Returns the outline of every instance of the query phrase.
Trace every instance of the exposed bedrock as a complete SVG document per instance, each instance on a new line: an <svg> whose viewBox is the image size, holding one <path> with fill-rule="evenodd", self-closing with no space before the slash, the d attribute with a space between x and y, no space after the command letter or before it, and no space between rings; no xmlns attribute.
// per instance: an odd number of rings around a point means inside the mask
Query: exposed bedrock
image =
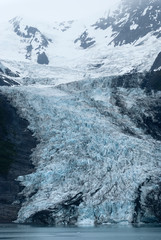
<svg viewBox="0 0 161 240"><path fill-rule="evenodd" d="M32 132L27 129L28 123L25 119L20 118L15 108L11 106L6 97L0 93L0 223L11 222L17 218L17 214L23 200L19 195L22 189L22 188L19 184L15 179L20 175L24 175L30 173L34 170L34 166L32 164L30 156L32 154L32 150L36 145L36 139L32 136Z"/></svg>
<svg viewBox="0 0 161 240"><path fill-rule="evenodd" d="M152 72L154 71L145 74L135 73L127 74L116 78L112 81L111 85L113 89L112 92L112 98L114 101L114 103L118 108L121 114L129 117L137 127L143 129L144 133L152 136L154 139L161 140L161 98L160 94L161 86L161 71ZM130 93L135 90L137 94L131 98ZM132 102L132 105L129 106L128 101ZM130 97L128 100L128 96Z"/></svg>

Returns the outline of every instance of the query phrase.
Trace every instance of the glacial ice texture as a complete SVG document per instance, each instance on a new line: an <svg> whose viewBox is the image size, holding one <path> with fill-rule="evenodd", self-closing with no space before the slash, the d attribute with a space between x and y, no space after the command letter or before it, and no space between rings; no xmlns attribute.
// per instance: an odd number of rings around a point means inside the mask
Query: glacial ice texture
<svg viewBox="0 0 161 240"><path fill-rule="evenodd" d="M153 178L156 185L161 180L160 176L161 164L161 151L160 142L145 133L143 129L137 127L133 120L127 114L120 111L113 96L115 88L111 85L112 78L108 77L107 78L82 80L82 81L63 84L56 86L21 86L9 88L3 87L2 91L6 94L11 101L13 105L17 107L22 117L26 118L30 123L29 128L33 131L40 142L37 146L32 156L36 169L34 173L18 178L21 183L25 187L22 193L26 198L19 213L17 222L21 223L26 222L34 221L35 218L39 218L39 212L43 223L51 224L95 224L117 222L133 222L135 217L137 209L138 189L141 190L141 184L147 191L152 187L147 184L147 188L143 183L148 181L148 179ZM132 110L138 115L145 111L143 108L139 109L136 103L138 99L146 103L147 96L145 92L139 88L124 89L120 87L119 90L122 101L128 110Z"/></svg>

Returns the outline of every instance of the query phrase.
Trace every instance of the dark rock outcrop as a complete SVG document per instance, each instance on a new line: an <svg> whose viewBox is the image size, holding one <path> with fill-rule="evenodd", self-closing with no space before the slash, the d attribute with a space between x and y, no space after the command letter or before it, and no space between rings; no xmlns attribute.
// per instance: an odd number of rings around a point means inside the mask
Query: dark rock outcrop
<svg viewBox="0 0 161 240"><path fill-rule="evenodd" d="M15 81L11 79L6 77L6 76L0 74L0 86L9 86L18 85L20 84Z"/></svg>
<svg viewBox="0 0 161 240"><path fill-rule="evenodd" d="M161 67L161 52L160 52L157 57L153 64L151 69L152 71L156 70Z"/></svg>
<svg viewBox="0 0 161 240"><path fill-rule="evenodd" d="M12 77L16 78L19 77L19 73L17 72L15 73L11 71L11 70L0 63L0 86L8 86L19 85L16 81L11 78Z"/></svg>
<svg viewBox="0 0 161 240"><path fill-rule="evenodd" d="M19 76L18 72L15 73L13 72L8 68L5 69L5 73L7 76L14 77L19 77Z"/></svg>
<svg viewBox="0 0 161 240"><path fill-rule="evenodd" d="M38 54L37 63L42 64L46 64L46 66L49 62L48 58L45 53L46 52L42 52L44 53Z"/></svg>
<svg viewBox="0 0 161 240"><path fill-rule="evenodd" d="M21 175L25 175L31 173L34 169L30 156L34 147L35 149L36 143L36 139L32 136L32 132L27 129L28 123L26 120L20 118L15 108L11 106L6 97L0 94L0 223L10 222L14 221L17 217L18 210L20 209L22 199L20 199L19 194L23 188L19 184L15 179Z"/></svg>
<svg viewBox="0 0 161 240"><path fill-rule="evenodd" d="M80 37L75 40L74 43L80 42L80 46L81 48L86 49L92 46L93 44L94 46L95 40L94 39L88 36L88 32L86 31L84 31L80 36Z"/></svg>

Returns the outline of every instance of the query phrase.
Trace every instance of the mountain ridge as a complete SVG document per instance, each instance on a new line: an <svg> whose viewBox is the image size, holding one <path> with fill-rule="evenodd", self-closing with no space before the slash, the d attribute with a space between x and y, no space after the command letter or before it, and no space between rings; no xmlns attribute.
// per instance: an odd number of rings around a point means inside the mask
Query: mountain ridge
<svg viewBox="0 0 161 240"><path fill-rule="evenodd" d="M121 1L119 7L108 13L106 17L101 18L92 23L90 21L86 24L74 20L56 23L43 24L26 20L18 16L10 21L7 31L3 30L2 35L3 42L7 42L5 38L15 38L14 44L10 44L8 48L13 48L3 54L4 45L0 46L1 57L8 55L11 60L12 60L10 52L12 51L14 60L44 64L48 64L51 66L68 66L82 69L85 71L91 70L88 66L93 65L99 65L103 72L105 72L109 65L120 69L116 70L121 72L121 68L130 68L125 72L130 71L135 67L140 71L149 70L152 64L160 51L159 49L161 22L160 1L143 1L137 0L134 5L132 1ZM131 51L131 60L124 63L120 60L122 55L124 59L129 58L128 52ZM145 57L147 62L146 67L144 63ZM115 71L112 68L110 72ZM137 58L137 62L133 60ZM146 47L146 54L144 50ZM111 64L109 61L111 57ZM7 35L5 37L5 31ZM114 65L116 61L116 67Z"/></svg>

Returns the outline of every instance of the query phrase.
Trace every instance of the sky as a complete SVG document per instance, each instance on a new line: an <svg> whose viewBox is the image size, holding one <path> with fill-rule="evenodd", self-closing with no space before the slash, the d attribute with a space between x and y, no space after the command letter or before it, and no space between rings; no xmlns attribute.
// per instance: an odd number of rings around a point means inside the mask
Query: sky
<svg viewBox="0 0 161 240"><path fill-rule="evenodd" d="M27 17L34 18L44 21L47 19L52 20L65 20L78 19L89 18L102 12L108 11L109 8L119 1L120 0L0 0L0 8L1 12L0 17L0 21L10 19L16 16L23 16Z"/></svg>

